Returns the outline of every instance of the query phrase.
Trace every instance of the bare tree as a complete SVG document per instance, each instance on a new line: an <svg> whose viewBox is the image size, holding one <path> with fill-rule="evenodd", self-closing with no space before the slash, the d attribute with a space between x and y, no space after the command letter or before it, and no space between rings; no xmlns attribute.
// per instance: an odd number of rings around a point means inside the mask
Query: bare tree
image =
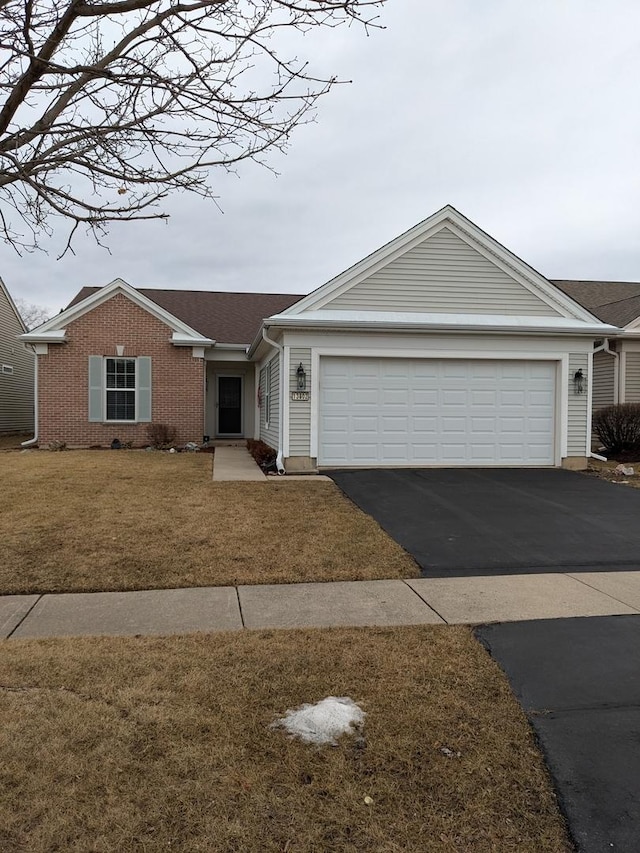
<svg viewBox="0 0 640 853"><path fill-rule="evenodd" d="M24 323L29 331L41 325L48 320L52 316L48 309L32 303L27 303L23 298L16 298L14 301L16 307L21 316Z"/></svg>
<svg viewBox="0 0 640 853"><path fill-rule="evenodd" d="M269 149L285 147L292 129L305 120L317 99L329 90L335 79L315 77L305 62L281 57L275 46L279 32L304 31L356 21L368 27L381 0L106 0L0 0L0 235L17 249L37 247L41 233L51 234L56 216L69 221L68 249L77 226L86 224L98 241L108 222L167 217L160 204L173 191L184 190L212 198L211 167L233 168L240 160L260 158Z"/></svg>

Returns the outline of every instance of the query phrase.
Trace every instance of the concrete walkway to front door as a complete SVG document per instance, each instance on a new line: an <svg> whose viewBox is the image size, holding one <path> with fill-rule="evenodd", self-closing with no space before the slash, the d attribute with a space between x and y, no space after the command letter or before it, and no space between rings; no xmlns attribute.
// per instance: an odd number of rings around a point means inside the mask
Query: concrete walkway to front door
<svg viewBox="0 0 640 853"><path fill-rule="evenodd" d="M214 455L213 470L213 481L252 481L265 482L267 478L244 446L216 446Z"/></svg>
<svg viewBox="0 0 640 853"><path fill-rule="evenodd" d="M239 482L246 481L274 483L278 483L302 480L306 482L331 482L330 478L324 475L319 475L312 472L301 474L288 474L284 476L271 475L266 476L245 447L236 445L223 446L216 446L213 465L213 480L219 482Z"/></svg>
<svg viewBox="0 0 640 853"><path fill-rule="evenodd" d="M92 635L163 635L248 629L283 629L344 626L394 626L428 624L468 624L568 617L640 614L640 571L629 572L492 576L477 578L415 579L244 586L114 592L0 596L0 639Z"/></svg>

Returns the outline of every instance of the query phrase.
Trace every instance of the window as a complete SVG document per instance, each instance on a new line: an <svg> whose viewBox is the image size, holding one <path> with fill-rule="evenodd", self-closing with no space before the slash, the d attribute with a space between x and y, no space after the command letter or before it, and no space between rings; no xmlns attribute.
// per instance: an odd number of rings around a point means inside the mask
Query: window
<svg viewBox="0 0 640 853"><path fill-rule="evenodd" d="M6 364L2 364L1 369L2 374L9 375L13 375L14 371L14 369L13 365Z"/></svg>
<svg viewBox="0 0 640 853"><path fill-rule="evenodd" d="M101 355L89 355L88 360L88 421L98 423L137 423L152 422L152 360L150 356L124 357L108 357Z"/></svg>
<svg viewBox="0 0 640 853"><path fill-rule="evenodd" d="M106 358L105 363L106 379L105 383L106 397L106 421L136 421L136 359L124 358Z"/></svg>

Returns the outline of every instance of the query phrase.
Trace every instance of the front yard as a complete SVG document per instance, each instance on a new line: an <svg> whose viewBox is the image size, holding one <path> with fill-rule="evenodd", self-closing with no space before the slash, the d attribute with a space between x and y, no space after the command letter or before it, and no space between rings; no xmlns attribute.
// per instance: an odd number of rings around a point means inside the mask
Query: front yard
<svg viewBox="0 0 640 853"><path fill-rule="evenodd" d="M114 590L415 577L419 574L416 563L370 518L349 502L332 483L281 482L273 483L213 483L210 454L175 454L126 451L81 451L57 452L0 453L0 594Z"/></svg>
<svg viewBox="0 0 640 853"><path fill-rule="evenodd" d="M402 851L567 853L571 850L539 750L502 673L466 628L426 627L201 635L162 639L89 639L3 642L0 660L0 774L0 849L5 853L160 851L240 853L398 853ZM315 747L291 740L268 725L287 710L331 695L352 697L367 713L361 739L345 736L336 747Z"/></svg>

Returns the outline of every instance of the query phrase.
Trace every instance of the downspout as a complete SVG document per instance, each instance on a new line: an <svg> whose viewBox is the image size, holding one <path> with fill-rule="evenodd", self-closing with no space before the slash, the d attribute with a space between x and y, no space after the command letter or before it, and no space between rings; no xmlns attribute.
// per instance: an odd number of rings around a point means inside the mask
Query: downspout
<svg viewBox="0 0 640 853"><path fill-rule="evenodd" d="M34 438L21 443L21 447L27 448L37 444L39 439L38 436L38 355L35 355L34 374Z"/></svg>
<svg viewBox="0 0 640 853"><path fill-rule="evenodd" d="M283 387L284 367L284 350L283 346L268 336L267 329L263 326L262 333L262 337L264 341L276 349L279 354L279 363L280 377L279 386L280 390L278 402L278 444L276 460L277 473L281 475L286 473L283 462L282 450L283 444L283 431L284 427L283 420L283 404L284 400L282 391Z"/></svg>
<svg viewBox="0 0 640 853"><path fill-rule="evenodd" d="M593 350L593 355L600 352L605 352L614 357L614 403L617 403L619 392L619 353L609 348L609 339L605 338L602 344ZM600 461L607 461L607 457L589 451L588 456L592 457ZM590 380L593 382L593 375Z"/></svg>

